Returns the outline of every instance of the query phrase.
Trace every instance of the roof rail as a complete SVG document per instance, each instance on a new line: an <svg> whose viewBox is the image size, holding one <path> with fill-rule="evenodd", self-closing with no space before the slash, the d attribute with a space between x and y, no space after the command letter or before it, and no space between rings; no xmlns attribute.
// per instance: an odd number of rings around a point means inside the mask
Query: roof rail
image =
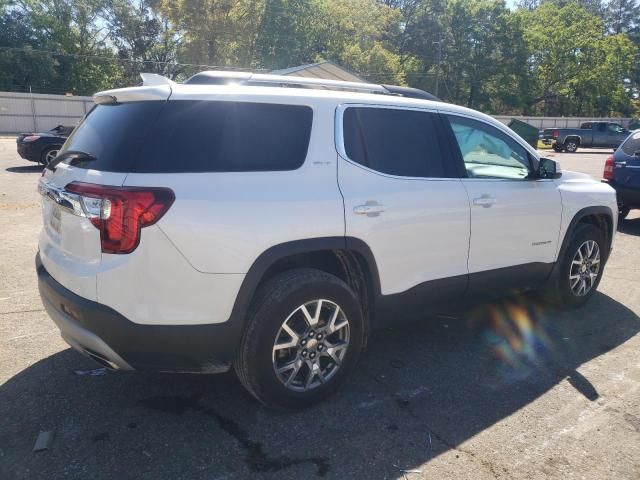
<svg viewBox="0 0 640 480"><path fill-rule="evenodd" d="M423 90L407 87L359 82L352 82L305 77L264 74L255 74L247 72L221 71L205 71L194 75L183 83L188 84L211 85L239 84L254 86L283 86L309 88L324 88L366 92L389 95L440 101L437 97Z"/></svg>
<svg viewBox="0 0 640 480"><path fill-rule="evenodd" d="M382 85L389 93L393 94L413 98L418 98L435 101L441 101L438 97L426 91L420 89L408 87L382 84Z"/></svg>

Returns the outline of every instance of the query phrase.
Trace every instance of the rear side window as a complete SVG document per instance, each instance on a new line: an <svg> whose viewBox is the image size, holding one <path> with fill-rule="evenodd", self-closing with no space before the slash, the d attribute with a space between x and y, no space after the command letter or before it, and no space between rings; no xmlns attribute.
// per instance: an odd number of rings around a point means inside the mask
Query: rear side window
<svg viewBox="0 0 640 480"><path fill-rule="evenodd" d="M444 163L437 136L437 131L439 119L436 114L414 110L387 108L349 107L344 111L343 118L344 146L346 154L350 160L382 173L410 177L445 177Z"/></svg>
<svg viewBox="0 0 640 480"><path fill-rule="evenodd" d="M621 147L622 151L627 155L632 156L636 154L636 152L640 152L640 130L639 130L628 137Z"/></svg>
<svg viewBox="0 0 640 480"><path fill-rule="evenodd" d="M296 169L302 165L306 157L310 136L313 114L310 107L304 106L256 103L177 100L167 101L128 102L119 104L95 106L65 143L64 150L85 152L94 156L96 160L74 163L78 167L106 171L150 173L207 172L274 171Z"/></svg>
<svg viewBox="0 0 640 480"><path fill-rule="evenodd" d="M75 164L74 166L105 171L126 172L131 170L133 164L144 144L147 132L154 122L165 103L156 101L136 102L108 105L96 105L69 137L60 153L75 151L87 153L95 157L95 160Z"/></svg>
<svg viewBox="0 0 640 480"><path fill-rule="evenodd" d="M306 106L235 102L175 100L167 102L158 119L147 138L147 146L136 162L135 171L152 173L167 172L225 172L293 170L301 166L306 157L310 136L313 114L311 108Z"/></svg>

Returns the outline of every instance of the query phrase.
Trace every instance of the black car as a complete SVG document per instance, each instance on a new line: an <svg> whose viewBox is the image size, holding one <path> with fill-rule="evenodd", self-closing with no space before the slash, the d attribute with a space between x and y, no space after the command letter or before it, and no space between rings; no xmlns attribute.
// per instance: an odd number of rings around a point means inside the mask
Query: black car
<svg viewBox="0 0 640 480"><path fill-rule="evenodd" d="M640 209L640 130L637 130L629 135L627 139L623 142L613 155L606 160L603 176L603 181L606 182L616 190L619 209L619 214L620 220L624 219L628 214L631 209Z"/></svg>
<svg viewBox="0 0 640 480"><path fill-rule="evenodd" d="M22 133L16 138L18 154L24 159L46 165L57 156L58 152L75 127L59 125L58 126L46 132L40 133Z"/></svg>

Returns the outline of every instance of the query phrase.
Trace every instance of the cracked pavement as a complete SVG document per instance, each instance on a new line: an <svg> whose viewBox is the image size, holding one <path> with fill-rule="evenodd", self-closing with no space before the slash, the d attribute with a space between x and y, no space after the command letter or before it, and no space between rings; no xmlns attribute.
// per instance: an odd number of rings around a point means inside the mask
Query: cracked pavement
<svg viewBox="0 0 640 480"><path fill-rule="evenodd" d="M640 479L640 212L632 212L631 220L622 225L598 293L586 307L573 311L555 311L528 294L374 333L353 378L336 396L314 409L292 415L276 414L261 407L242 389L232 374L216 376L131 373L92 374L85 372L99 366L68 349L40 304L33 265L41 216L35 187L40 169L17 157L14 138L0 138L0 457L0 479L241 479L245 478L482 479ZM607 152L579 152L575 154L548 154L559 160L564 168L583 171L599 178ZM55 432L49 451L31 452L40 431Z"/></svg>

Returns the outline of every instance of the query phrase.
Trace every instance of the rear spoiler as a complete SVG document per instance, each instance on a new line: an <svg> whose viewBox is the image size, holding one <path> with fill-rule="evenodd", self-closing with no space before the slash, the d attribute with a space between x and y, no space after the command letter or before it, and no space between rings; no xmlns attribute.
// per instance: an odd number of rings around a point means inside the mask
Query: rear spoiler
<svg viewBox="0 0 640 480"><path fill-rule="evenodd" d="M160 75L151 73L141 73L140 75L143 81L142 86L109 90L96 93L93 97L95 104L115 104L124 102L139 101L150 101L167 100L170 96L175 82Z"/></svg>

